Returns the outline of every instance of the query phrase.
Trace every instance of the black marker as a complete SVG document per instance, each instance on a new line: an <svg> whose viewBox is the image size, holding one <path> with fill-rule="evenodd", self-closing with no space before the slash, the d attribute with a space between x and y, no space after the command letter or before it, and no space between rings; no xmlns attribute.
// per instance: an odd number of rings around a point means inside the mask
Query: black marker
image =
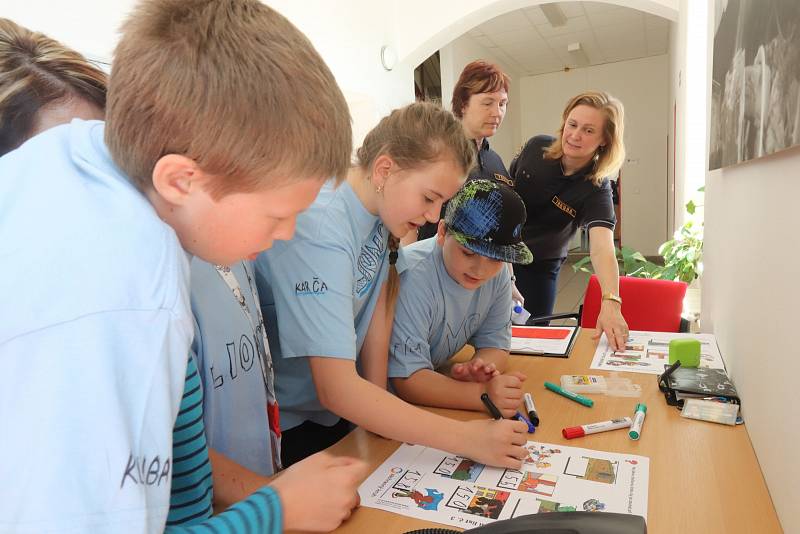
<svg viewBox="0 0 800 534"><path fill-rule="evenodd" d="M503 418L501 413L492 401L487 393L483 393L480 398L483 403L486 407L489 412L496 421Z"/></svg>
<svg viewBox="0 0 800 534"><path fill-rule="evenodd" d="M524 395L524 403L530 420L534 426L539 426L539 418L535 408L531 394L526 392Z"/></svg>

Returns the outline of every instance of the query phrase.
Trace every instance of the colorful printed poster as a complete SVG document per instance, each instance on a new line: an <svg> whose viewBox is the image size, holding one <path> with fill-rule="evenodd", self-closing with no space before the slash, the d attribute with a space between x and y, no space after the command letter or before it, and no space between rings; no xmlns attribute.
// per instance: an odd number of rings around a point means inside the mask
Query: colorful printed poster
<svg viewBox="0 0 800 534"><path fill-rule="evenodd" d="M670 333L658 332L630 331L624 350L614 352L610 347L604 333L601 337L591 363L591 369L595 369L652 374L660 374L664 372L664 366L669 364L669 341L673 339L689 338L698 339L701 343L700 368L724 369L725 365L713 334Z"/></svg>
<svg viewBox="0 0 800 534"><path fill-rule="evenodd" d="M521 470L488 467L468 459L427 447L404 444L366 479L359 489L362 505L421 519L464 528L472 528L495 521L535 513L572 511L615 512L646 516L647 510L649 458L641 456L618 454L530 441L526 444L529 454Z"/></svg>

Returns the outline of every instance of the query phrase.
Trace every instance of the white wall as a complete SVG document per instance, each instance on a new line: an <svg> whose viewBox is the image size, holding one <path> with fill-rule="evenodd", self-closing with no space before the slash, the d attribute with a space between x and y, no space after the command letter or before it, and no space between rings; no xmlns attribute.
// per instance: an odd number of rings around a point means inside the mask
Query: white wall
<svg viewBox="0 0 800 534"><path fill-rule="evenodd" d="M338 0L334 2L326 0L270 0L265 2L283 14L308 36L333 72L339 84L345 92L372 98L380 115L414 100L413 69L417 66L399 63L391 72L385 71L380 62L380 50L383 45L392 45L396 28L391 19L387 17L388 6L383 2L372 2L364 0Z"/></svg>
<svg viewBox="0 0 800 534"><path fill-rule="evenodd" d="M685 221L687 216L685 205L689 200L697 198L697 191L705 182L705 171L707 167L707 138L706 101L704 97L707 86L706 73L708 69L706 54L696 52L705 49L708 36L708 11L705 1L689 0L679 0L681 8L677 25L677 40L670 44L675 48L673 61L671 65L671 94L677 108L676 131L670 132L675 135L676 153L674 188L674 228L680 227Z"/></svg>
<svg viewBox="0 0 800 534"><path fill-rule="evenodd" d="M506 115L503 122L495 135L489 139L492 148L500 155L508 168L516 151L519 147L521 106L519 89L521 78L517 71L491 54L491 52L467 36L461 36L444 47L440 51L440 57L442 76L442 97L444 106L449 110L452 97L453 88L462 70L468 63L477 59L482 59L495 63L512 78L509 89L509 103Z"/></svg>
<svg viewBox="0 0 800 534"><path fill-rule="evenodd" d="M468 0L432 2L428 0L301 0L266 0L268 4L284 14L307 35L330 67L351 105L354 115L354 136L357 143L378 118L392 109L413 101L413 69L431 54L478 24L506 12L519 8L543 3L548 0ZM124 17L135 4L137 0L74 0L70 2L54 2L50 0L3 1L0 15L50 35L91 57L110 60L117 37L117 30ZM608 0L608 3L639 9L674 20L677 15L678 0ZM380 64L380 48L387 44L397 52L399 64L390 72L385 71ZM512 137L517 135L512 121Z"/></svg>
<svg viewBox="0 0 800 534"><path fill-rule="evenodd" d="M706 173L704 263L701 328L714 333L740 395L747 429L784 531L788 533L800 533L800 515L796 512L800 498L800 462L797 458L797 445L800 441L800 389L797 384L800 373L800 347L797 336L800 289L797 267L800 257L796 243L797 215L796 199L800 197L800 146L777 154ZM711 62L713 46L713 15L709 20L705 90L706 102L710 103ZM713 0L707 0L713 14ZM695 49L690 53L704 53Z"/></svg>
<svg viewBox="0 0 800 534"><path fill-rule="evenodd" d="M797 336L800 289L797 266L800 258L796 243L797 217L796 199L800 197L800 148L796 147L779 154L708 173L706 180L704 259L701 328L715 334L741 398L747 429L785 532L800 532L800 518L796 509L800 499L800 462L797 458L797 448L800 441L800 389L797 384L800 373L800 347Z"/></svg>
<svg viewBox="0 0 800 534"><path fill-rule="evenodd" d="M555 135L560 123L562 111L568 99L580 92L589 89L599 89L607 91L621 100L625 107L625 142L627 158L621 172L622 208L622 243L647 255L655 255L660 244L667 240L667 153L669 60L667 54L653 57L522 78L521 84L521 132L524 140L541 133Z"/></svg>
<svg viewBox="0 0 800 534"><path fill-rule="evenodd" d="M125 16L135 4L135 0L76 0L72 2L54 2L47 0L29 0L23 1L1 0L0 5L0 16L10 19L32 30L40 31L93 58L109 61L117 39L117 32Z"/></svg>
<svg viewBox="0 0 800 534"><path fill-rule="evenodd" d="M667 217L667 234L672 234L676 228L675 221L676 206L681 206L676 202L678 182L682 185L683 177L683 149L678 147L678 140L676 136L676 131L681 131L677 121L683 121L683 110L685 94L681 86L685 67L686 51L686 39L685 34L686 27L685 23L674 22L670 24L669 41L670 77L668 107L668 153L667 160L668 166ZM685 16L683 12L678 17ZM682 111L678 115L678 110Z"/></svg>
<svg viewBox="0 0 800 534"><path fill-rule="evenodd" d="M378 118L392 109L413 101L413 66L400 64L391 72L385 71L380 62L380 50L383 45L392 43L395 27L386 16L387 3L358 0L339 0L332 2L325 0L269 0L268 4L288 18L307 35L331 69L350 104L354 120L354 137L357 143ZM41 31L92 58L110 61L118 36L117 31L124 18L136 4L136 0L76 0L72 2L53 2L49 0L28 0L21 2L2 1L0 16L9 18L33 30Z"/></svg>

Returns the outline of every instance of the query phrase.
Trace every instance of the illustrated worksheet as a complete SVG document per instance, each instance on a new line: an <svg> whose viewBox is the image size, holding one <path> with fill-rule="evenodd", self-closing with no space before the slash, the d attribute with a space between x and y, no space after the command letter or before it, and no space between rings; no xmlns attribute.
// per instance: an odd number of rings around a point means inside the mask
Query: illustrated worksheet
<svg viewBox="0 0 800 534"><path fill-rule="evenodd" d="M700 368L724 369L725 365L713 334L668 333L660 332L630 331L624 350L614 352L610 347L605 334L602 335L592 360L591 369L595 369L653 374L661 374L665 371L664 365L669 363L669 340L683 338L691 338L699 340L701 344Z"/></svg>
<svg viewBox="0 0 800 534"><path fill-rule="evenodd" d="M495 521L535 513L582 511L627 513L646 517L647 507L649 459L641 456L620 454L528 441L526 447L530 453L521 470L488 467L465 458L422 446L404 444L366 479L359 489L362 505L421 519L464 528L471 528Z"/></svg>

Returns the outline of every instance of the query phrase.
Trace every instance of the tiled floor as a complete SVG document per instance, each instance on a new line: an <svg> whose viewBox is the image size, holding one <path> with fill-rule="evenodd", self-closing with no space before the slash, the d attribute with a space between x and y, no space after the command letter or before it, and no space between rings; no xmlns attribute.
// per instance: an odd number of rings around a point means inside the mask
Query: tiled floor
<svg viewBox="0 0 800 534"><path fill-rule="evenodd" d="M583 272L575 272L571 265L581 257L570 257L562 267L559 275L558 284L558 288L554 310L554 313L558 313L577 312L579 307L583 301L590 274Z"/></svg>

